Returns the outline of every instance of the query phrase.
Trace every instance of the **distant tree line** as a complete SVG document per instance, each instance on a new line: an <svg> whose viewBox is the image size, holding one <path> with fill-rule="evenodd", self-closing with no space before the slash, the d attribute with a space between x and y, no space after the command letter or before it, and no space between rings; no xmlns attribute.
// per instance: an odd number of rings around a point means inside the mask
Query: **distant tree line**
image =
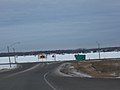
<svg viewBox="0 0 120 90"><path fill-rule="evenodd" d="M66 54L64 53L68 54L79 53L89 53L93 52L94 53L99 51L100 50L100 52L107 52L118 51L116 52L120 51L120 47L106 47L104 48L99 48L98 50L98 48L84 49L86 48L75 49L61 50L55 50L41 51L37 51L23 52L12 52L6 53L8 52L4 53L0 53L0 57L14 56L21 56L32 55L36 55L44 53L45 54Z"/></svg>

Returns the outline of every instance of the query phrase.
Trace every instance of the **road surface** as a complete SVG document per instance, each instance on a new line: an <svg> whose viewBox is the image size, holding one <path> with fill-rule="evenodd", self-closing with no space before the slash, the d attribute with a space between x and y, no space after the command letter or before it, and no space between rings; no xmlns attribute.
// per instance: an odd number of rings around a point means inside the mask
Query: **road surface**
<svg viewBox="0 0 120 90"><path fill-rule="evenodd" d="M19 70L17 70L13 72L0 73L0 90L120 90L120 79L93 79L87 78L71 77L67 77L61 76L55 73L54 74L54 70L61 64L59 63L50 63L52 64L44 63L40 63L35 65L31 65L28 64L24 65L23 69ZM27 67L27 66L29 65L29 67L30 68L24 68Z"/></svg>

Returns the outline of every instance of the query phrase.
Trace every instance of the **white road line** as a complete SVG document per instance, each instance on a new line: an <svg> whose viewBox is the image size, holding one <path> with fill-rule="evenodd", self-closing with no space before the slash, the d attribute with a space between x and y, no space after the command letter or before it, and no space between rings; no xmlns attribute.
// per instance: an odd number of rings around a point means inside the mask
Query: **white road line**
<svg viewBox="0 0 120 90"><path fill-rule="evenodd" d="M38 67L40 64L39 64L37 65L36 65L30 68L23 71L18 72L10 75L6 77L3 78L9 78L19 74L21 74L34 69Z"/></svg>
<svg viewBox="0 0 120 90"><path fill-rule="evenodd" d="M48 78L46 78L49 72L48 71L45 75L44 73L44 79L47 84L54 90L56 90L56 88L46 79Z"/></svg>

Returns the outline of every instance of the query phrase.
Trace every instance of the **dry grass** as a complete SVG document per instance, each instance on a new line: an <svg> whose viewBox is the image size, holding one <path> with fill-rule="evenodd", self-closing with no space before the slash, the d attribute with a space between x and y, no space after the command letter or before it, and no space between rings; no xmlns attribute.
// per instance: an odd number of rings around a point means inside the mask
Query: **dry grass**
<svg viewBox="0 0 120 90"><path fill-rule="evenodd" d="M73 66L79 71L81 71L90 75L97 78L113 77L119 77L120 75L120 60L113 60L115 61L111 60L105 60L101 61L96 61L92 62L94 61L85 62L73 63Z"/></svg>

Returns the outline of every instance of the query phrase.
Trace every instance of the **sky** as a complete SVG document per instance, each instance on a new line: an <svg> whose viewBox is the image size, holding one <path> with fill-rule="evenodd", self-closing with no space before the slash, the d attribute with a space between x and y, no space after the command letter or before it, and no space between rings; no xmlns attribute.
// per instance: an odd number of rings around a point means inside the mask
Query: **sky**
<svg viewBox="0 0 120 90"><path fill-rule="evenodd" d="M120 44L120 40L119 36L120 32L120 0L0 0L0 52L6 51L7 50L6 46L9 46L13 44L13 43L20 42L20 44L15 44L10 48L14 47L17 51L24 51L43 50L66 49L86 48L90 48L97 47L97 43L95 42L100 42L101 47L112 46L119 46Z"/></svg>

